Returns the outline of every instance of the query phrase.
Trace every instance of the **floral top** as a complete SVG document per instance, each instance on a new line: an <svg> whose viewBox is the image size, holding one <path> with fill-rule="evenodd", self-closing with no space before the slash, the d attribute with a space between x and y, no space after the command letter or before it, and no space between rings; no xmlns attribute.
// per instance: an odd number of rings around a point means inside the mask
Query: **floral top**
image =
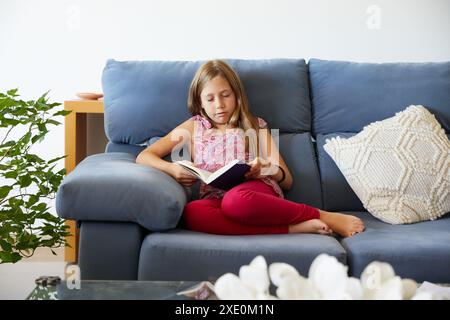
<svg viewBox="0 0 450 320"><path fill-rule="evenodd" d="M194 165L198 168L213 172L221 168L234 159L239 159L248 162L253 160L255 156L250 157L249 152L246 151L244 156L245 147L244 142L244 132L241 128L227 129L225 134L217 133L217 130L208 130L212 127L209 121L200 115L196 115L191 118L194 122ZM227 191L207 185L201 181L199 193L199 199L222 198ZM272 187L279 197L284 198L283 192L277 182L271 176L267 176L260 179L267 184ZM260 128L264 128L268 125L262 118L258 118Z"/></svg>

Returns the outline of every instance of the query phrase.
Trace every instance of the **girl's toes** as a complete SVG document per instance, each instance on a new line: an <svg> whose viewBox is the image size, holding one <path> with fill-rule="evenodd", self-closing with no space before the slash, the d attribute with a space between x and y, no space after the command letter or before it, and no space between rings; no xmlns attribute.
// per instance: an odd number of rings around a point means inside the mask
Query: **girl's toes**
<svg viewBox="0 0 450 320"><path fill-rule="evenodd" d="M327 231L322 229L318 231L319 234L324 235L329 235L331 234Z"/></svg>

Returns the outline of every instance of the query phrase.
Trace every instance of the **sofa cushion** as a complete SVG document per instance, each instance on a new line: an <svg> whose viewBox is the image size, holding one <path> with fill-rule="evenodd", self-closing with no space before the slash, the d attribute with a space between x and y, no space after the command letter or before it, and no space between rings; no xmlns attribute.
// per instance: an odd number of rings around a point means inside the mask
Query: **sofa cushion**
<svg viewBox="0 0 450 320"><path fill-rule="evenodd" d="M64 179L57 192L56 207L58 215L66 219L96 221L112 221L135 222L145 228L155 231L167 230L175 227L178 223L188 196L185 189L170 176L157 169L135 163L135 156L127 153L108 153L92 155L86 158Z"/></svg>
<svg viewBox="0 0 450 320"><path fill-rule="evenodd" d="M355 135L354 133L339 132L325 135L319 134L316 139L318 158L318 164L320 173L321 185L323 204L323 208L328 211L365 211L363 204L361 202L350 186L341 172L331 157L325 151L323 147L326 140L337 136L349 138Z"/></svg>
<svg viewBox="0 0 450 320"><path fill-rule="evenodd" d="M139 154L141 152L148 146L160 139L160 137L155 137L148 140L145 145L140 146L138 145L132 145L120 143L108 142L106 146L105 152L110 153L117 152L128 153L132 154L136 158ZM189 187L184 187L187 193L188 201L199 199L200 180ZM168 162L171 162L171 154L169 154L162 159ZM181 148L180 153L182 157L183 152Z"/></svg>
<svg viewBox="0 0 450 320"><path fill-rule="evenodd" d="M445 178L450 167L450 142L434 116L424 106L410 106L403 111L399 112L393 117L367 125L359 134L349 138L338 137L329 139L324 146L325 151L331 156L356 194L370 213L383 221L395 224L410 223L427 220L433 220L450 211L450 183Z"/></svg>
<svg viewBox="0 0 450 320"><path fill-rule="evenodd" d="M319 173L317 165L315 153L310 133L292 134L287 133L279 135L279 150L289 169L293 177L293 184L291 190L284 192L285 198L289 200L320 208L322 207L321 186Z"/></svg>
<svg viewBox="0 0 450 320"><path fill-rule="evenodd" d="M142 151L147 147L145 146L133 145L121 143L117 143L111 142L109 141L106 146L105 151L107 153L127 153L131 154L136 158L139 154Z"/></svg>
<svg viewBox="0 0 450 320"><path fill-rule="evenodd" d="M85 280L137 280L138 266L140 249L144 236L149 232L135 223L123 222L114 222L82 221L80 229L79 254L78 262L81 272L81 279Z"/></svg>
<svg viewBox="0 0 450 320"><path fill-rule="evenodd" d="M146 236L141 248L139 267L139 280L190 280L194 281L207 280L213 280L228 272L237 273L241 265L246 264L258 255L263 255L269 264L273 262L285 262L294 266L302 275L307 276L310 265L317 255L324 253L334 256L342 263L346 263L346 253L334 237L314 234L291 234L269 235L235 236L225 236L208 234L180 229L176 229L162 233L153 233Z"/></svg>
<svg viewBox="0 0 450 320"><path fill-rule="evenodd" d="M313 113L313 135L340 132L359 132L370 123L390 117L407 106L413 104L419 104L429 107L430 112L436 115L437 119L442 125L446 132L450 132L450 62L418 63L361 63L312 59L308 62L311 87L311 93Z"/></svg>
<svg viewBox="0 0 450 320"><path fill-rule="evenodd" d="M102 83L104 95L105 119L105 129L108 139L113 142L138 145L143 143L152 137L165 135L182 122L190 117L187 107L188 90L192 79L196 71L203 61L116 61L111 59L107 61L102 76ZM252 113L266 119L271 128L278 128L283 132L301 132L310 130L311 118L308 80L306 62L302 59L244 60L228 59L227 62L238 72L246 90Z"/></svg>
<svg viewBox="0 0 450 320"><path fill-rule="evenodd" d="M366 212L348 212L361 218L365 224L365 231L354 236L342 239L341 243L347 252L349 269L352 276L359 278L365 267L372 261L388 262L392 265L396 273L403 278L412 278L419 282L424 281L439 283L450 283L450 214L436 220L404 225L393 225L380 221Z"/></svg>

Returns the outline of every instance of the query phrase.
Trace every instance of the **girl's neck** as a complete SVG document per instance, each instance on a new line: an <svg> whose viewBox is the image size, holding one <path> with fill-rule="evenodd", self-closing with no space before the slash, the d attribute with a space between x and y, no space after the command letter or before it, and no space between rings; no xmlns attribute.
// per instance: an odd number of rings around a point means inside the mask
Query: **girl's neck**
<svg viewBox="0 0 450 320"><path fill-rule="evenodd" d="M216 122L215 126L215 130L216 129L221 132L224 133L227 131L225 130L234 129L231 125L227 124L217 124Z"/></svg>
<svg viewBox="0 0 450 320"><path fill-rule="evenodd" d="M224 131L229 128L229 125L227 124L217 124L216 122L215 127L215 128L221 131Z"/></svg>

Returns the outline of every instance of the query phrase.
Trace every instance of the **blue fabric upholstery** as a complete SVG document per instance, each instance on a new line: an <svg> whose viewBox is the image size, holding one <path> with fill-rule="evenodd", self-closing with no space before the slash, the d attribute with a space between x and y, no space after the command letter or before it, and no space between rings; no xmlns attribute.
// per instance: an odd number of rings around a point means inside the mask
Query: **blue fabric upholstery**
<svg viewBox="0 0 450 320"><path fill-rule="evenodd" d="M449 214L437 220L405 225L391 225L378 220L368 213L358 213L348 212L358 216L365 222L366 230L362 233L340 240L347 253L349 269L352 276L359 277L366 266L373 261L389 262L397 274L404 278L412 278L419 282L424 281L443 283L450 283L450 218Z"/></svg>
<svg viewBox="0 0 450 320"><path fill-rule="evenodd" d="M121 62L109 59L103 71L102 82L104 96L105 118L105 131L109 140L116 143L124 143L137 145L143 143L152 137L165 135L178 125L190 117L187 107L187 100L189 85L195 73L202 61L191 62L185 61L129 61ZM227 59L229 63L237 71L244 84L253 113L267 120L271 128L279 128L281 132L296 132L309 131L311 121L308 78L306 65L304 59L242 60Z"/></svg>
<svg viewBox="0 0 450 320"><path fill-rule="evenodd" d="M360 132L364 126L372 122L391 117L411 104L422 104L433 113L446 131L450 132L450 62L432 63L361 63L338 61L330 61L311 59L308 63L311 87L311 94L314 118L313 123L314 135L341 132Z"/></svg>
<svg viewBox="0 0 450 320"><path fill-rule="evenodd" d="M106 153L123 152L131 154L135 157L137 157L141 151L142 151L148 146L160 139L160 137L153 137L147 142L146 146L141 146L131 145L119 143L108 142L105 151ZM200 183L198 182L190 187L183 187L186 191L187 195L187 200L190 201L195 200L199 198L199 191ZM171 162L171 155L169 154L163 158L166 161Z"/></svg>
<svg viewBox="0 0 450 320"><path fill-rule="evenodd" d="M158 231L174 228L178 223L188 198L185 189L170 176L157 169L135 163L135 156L125 153L108 153L94 155L87 157L64 179L57 192L56 207L58 215L66 219L89 221L114 221L135 222L149 230Z"/></svg>
<svg viewBox="0 0 450 320"><path fill-rule="evenodd" d="M141 248L139 267L139 280L212 280L228 272L237 274L241 265L248 264L256 255L263 255L268 264L275 262L284 262L293 265L302 275L307 276L310 265L315 257L322 253L327 253L336 257L341 263L346 263L346 253L334 237L309 234L285 235L227 236L213 235L177 229L162 233L153 233L146 236Z"/></svg>
<svg viewBox="0 0 450 320"><path fill-rule="evenodd" d="M134 223L108 222L85 221L81 223L78 262L81 272L81 279L85 279L106 280L110 279L123 280L136 280L137 278L140 248L146 232L143 228Z"/></svg>
<svg viewBox="0 0 450 320"><path fill-rule="evenodd" d="M313 259L321 253L331 254L350 267L350 275L358 277L367 264L375 260L389 262L399 275L421 281L450 282L450 217L411 225L390 225L382 222L367 213L339 170L323 148L326 139L338 135L349 137L362 130L365 125L391 116L411 104L422 104L434 113L446 132L450 132L450 63L378 64L343 62L311 59L308 69L302 59L276 59L272 60L227 60L241 76L254 114L266 120L272 129L280 129L280 151L294 177L293 189L285 193L287 199L334 211L350 211L365 220L366 231L353 237L344 239L310 234L287 235L221 236L184 230L181 215L185 202L196 199L194 189L184 188L169 176L155 169L135 164L135 158L149 143L166 134L189 117L186 104L190 81L202 61L108 61L102 75L105 109L105 129L110 142L104 155L91 156L83 161L63 182L57 194L56 208L60 216L81 221L79 260L83 279L198 280L212 280L227 272L237 273L241 265L248 264L256 255L263 255L269 264L277 261L291 264L306 276ZM166 232L150 233L146 229Z"/></svg>
<svg viewBox="0 0 450 320"><path fill-rule="evenodd" d="M289 169L294 179L292 189L288 191L284 191L285 198L289 200L310 205L318 208L322 207L321 191L320 178L314 148L311 139L310 133L303 133L301 134L281 134L279 137L279 150Z"/></svg>
<svg viewBox="0 0 450 320"><path fill-rule="evenodd" d="M119 143L108 142L106 146L105 152L108 153L127 153L131 154L136 158L140 152L144 150L147 147L143 146L134 145Z"/></svg>
<svg viewBox="0 0 450 320"><path fill-rule="evenodd" d="M325 210L330 211L365 211L363 205L348 183L331 157L326 152L323 147L326 142L326 140L336 136L340 136L344 138L349 138L355 135L354 133L332 133L334 134L323 135L321 134L317 135L316 142L320 174L323 204Z"/></svg>
<svg viewBox="0 0 450 320"><path fill-rule="evenodd" d="M159 137L154 137L149 140L146 145L132 145L120 143L108 142L106 146L105 152L108 153L115 153L119 152L123 153L127 153L131 154L136 158L139 154L141 152L148 146L159 139L161 138ZM171 155L169 154L163 158L166 161L171 162ZM183 153L181 149L180 155L184 154Z"/></svg>

